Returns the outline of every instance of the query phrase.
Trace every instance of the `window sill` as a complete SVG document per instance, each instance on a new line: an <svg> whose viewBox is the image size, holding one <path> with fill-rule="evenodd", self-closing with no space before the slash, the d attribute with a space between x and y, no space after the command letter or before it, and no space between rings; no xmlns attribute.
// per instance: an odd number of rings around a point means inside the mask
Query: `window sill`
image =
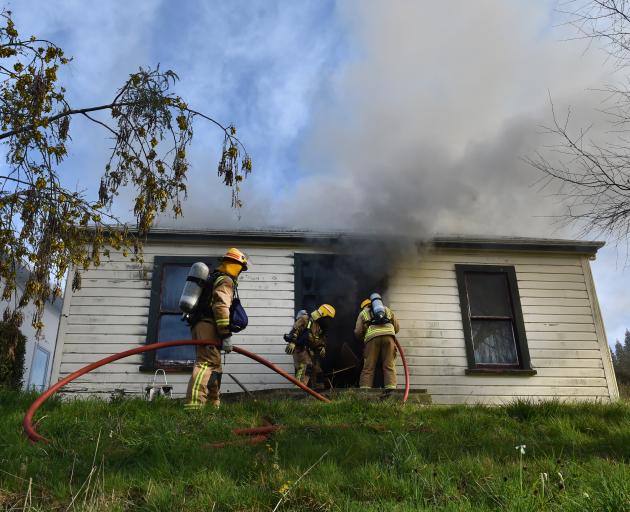
<svg viewBox="0 0 630 512"><path fill-rule="evenodd" d="M501 368L494 369L488 368L477 368L473 369L466 369L465 372L466 375L501 375L524 376L533 376L537 374L537 371L533 369L523 369Z"/></svg>

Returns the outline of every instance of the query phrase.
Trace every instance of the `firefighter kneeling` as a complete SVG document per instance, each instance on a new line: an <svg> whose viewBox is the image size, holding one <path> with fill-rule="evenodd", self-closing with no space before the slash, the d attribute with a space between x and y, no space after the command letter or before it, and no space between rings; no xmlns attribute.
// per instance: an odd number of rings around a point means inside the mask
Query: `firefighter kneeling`
<svg viewBox="0 0 630 512"><path fill-rule="evenodd" d="M287 343L285 352L293 356L296 378L306 385L315 388L318 374L322 372L320 361L326 356L326 333L329 321L335 317L336 312L334 307L328 304L323 304L309 316L305 310L298 312L294 325L289 334L284 334L284 339Z"/></svg>
<svg viewBox="0 0 630 512"><path fill-rule="evenodd" d="M396 389L396 372L395 365L396 353L395 336L399 329L399 324L393 312L384 305L379 294L375 293L361 303L361 311L357 319L354 333L356 338L364 342L364 362L359 383L361 389L371 388L373 384L375 367L380 354L382 362L385 389Z"/></svg>
<svg viewBox="0 0 630 512"><path fill-rule="evenodd" d="M188 313L188 321L191 327L192 340L222 340L221 347L196 345L196 360L187 391L186 410L199 409L209 400L216 408L220 405L219 391L222 377L221 350L228 353L232 350L231 339L232 332L237 332L247 327L247 317L238 299L237 280L241 272L247 270L247 258L240 250L232 248L223 256L221 263L210 276L207 266L202 263L196 263L191 269L180 302L181 309Z"/></svg>

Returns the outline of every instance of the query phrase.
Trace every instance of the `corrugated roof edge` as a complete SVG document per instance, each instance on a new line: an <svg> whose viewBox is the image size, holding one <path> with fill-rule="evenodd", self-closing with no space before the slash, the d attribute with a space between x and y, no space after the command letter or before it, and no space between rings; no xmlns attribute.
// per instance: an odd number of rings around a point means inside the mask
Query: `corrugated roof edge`
<svg viewBox="0 0 630 512"><path fill-rule="evenodd" d="M190 241L223 240L231 242L282 242L287 241L303 243L341 243L351 241L380 239L384 240L398 238L391 235L384 235L376 233L318 232L291 230L242 230L238 231L222 230L188 230L165 228L155 228L148 234L148 241ZM573 253L591 255L595 255L599 249L605 245L605 241L590 241L525 237L451 236L436 235L429 239L409 239L420 247L455 248L477 250L494 250Z"/></svg>

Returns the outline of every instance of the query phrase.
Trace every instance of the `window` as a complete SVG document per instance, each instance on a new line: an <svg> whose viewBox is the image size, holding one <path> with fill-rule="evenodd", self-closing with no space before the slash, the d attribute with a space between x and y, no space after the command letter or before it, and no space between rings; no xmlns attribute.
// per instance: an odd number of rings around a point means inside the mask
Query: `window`
<svg viewBox="0 0 630 512"><path fill-rule="evenodd" d="M46 385L46 380L48 369L49 358L50 354L48 350L44 349L40 345L36 345L29 374L28 387L29 390L33 389L37 391L43 391Z"/></svg>
<svg viewBox="0 0 630 512"><path fill-rule="evenodd" d="M149 316L146 343L148 344L165 341L191 338L190 329L187 323L182 321L182 313L179 307L179 301L191 264L202 260L212 270L216 264L216 260L211 257L165 257L155 256L154 261ZM180 346L167 348L145 353L144 363L140 370L153 370L159 368L174 370L188 370L194 366L196 346Z"/></svg>
<svg viewBox="0 0 630 512"><path fill-rule="evenodd" d="M515 272L513 267L459 265L455 265L459 292L468 362L467 374L499 372L535 374L531 367Z"/></svg>

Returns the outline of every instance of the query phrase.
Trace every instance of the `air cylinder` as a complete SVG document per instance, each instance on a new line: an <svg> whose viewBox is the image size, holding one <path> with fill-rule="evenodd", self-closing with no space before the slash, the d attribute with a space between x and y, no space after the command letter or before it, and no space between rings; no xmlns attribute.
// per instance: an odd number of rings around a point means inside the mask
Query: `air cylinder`
<svg viewBox="0 0 630 512"><path fill-rule="evenodd" d="M185 313L192 313L196 307L203 290L203 287L210 273L208 266L202 262L196 262L191 267L184 286L179 303L180 309Z"/></svg>
<svg viewBox="0 0 630 512"><path fill-rule="evenodd" d="M387 322L386 310L381 297L379 293L374 293L370 295L371 305L372 312L375 323L383 323Z"/></svg>

